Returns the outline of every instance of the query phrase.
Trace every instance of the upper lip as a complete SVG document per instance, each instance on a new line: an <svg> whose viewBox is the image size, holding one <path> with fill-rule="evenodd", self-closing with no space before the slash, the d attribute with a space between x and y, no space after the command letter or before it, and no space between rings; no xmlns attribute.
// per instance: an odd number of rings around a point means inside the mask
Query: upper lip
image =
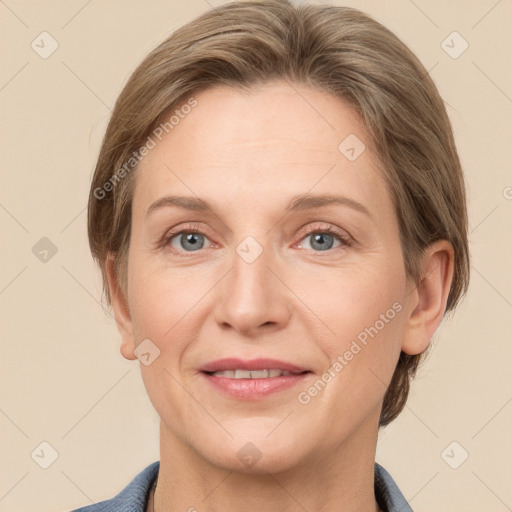
<svg viewBox="0 0 512 512"><path fill-rule="evenodd" d="M235 358L225 358L205 363L200 369L200 371L207 372L213 372L227 370L234 370L238 369L247 370L254 370L277 369L287 371L294 373L301 373L307 371L307 369L281 360L265 358L261 358L246 360Z"/></svg>

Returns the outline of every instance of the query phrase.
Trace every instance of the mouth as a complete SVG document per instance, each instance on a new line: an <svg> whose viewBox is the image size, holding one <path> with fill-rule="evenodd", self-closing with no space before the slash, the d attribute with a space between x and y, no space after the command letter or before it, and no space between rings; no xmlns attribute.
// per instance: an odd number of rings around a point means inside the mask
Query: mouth
<svg viewBox="0 0 512 512"><path fill-rule="evenodd" d="M234 379L261 379L274 378L284 376L300 375L300 374L305 372L294 373L289 371L278 369L249 370L240 369L233 370L224 370L212 372L204 372L215 377L224 377Z"/></svg>
<svg viewBox="0 0 512 512"><path fill-rule="evenodd" d="M200 370L210 385L216 390L232 398L247 400L255 400L264 398L272 394L289 389L302 382L311 371L290 363L276 360L264 359L243 360L230 358L211 362L203 366Z"/></svg>

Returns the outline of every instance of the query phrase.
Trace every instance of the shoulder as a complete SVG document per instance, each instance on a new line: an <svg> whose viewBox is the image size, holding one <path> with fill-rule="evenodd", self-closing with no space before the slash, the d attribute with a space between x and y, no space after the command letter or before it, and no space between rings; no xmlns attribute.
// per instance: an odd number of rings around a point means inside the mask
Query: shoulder
<svg viewBox="0 0 512 512"><path fill-rule="evenodd" d="M375 495L381 509L385 512L414 512L395 482L389 473L381 466L377 463L375 463Z"/></svg>
<svg viewBox="0 0 512 512"><path fill-rule="evenodd" d="M157 477L160 463L156 461L144 469L119 493L111 499L77 509L71 512L145 512L149 492L154 481Z"/></svg>

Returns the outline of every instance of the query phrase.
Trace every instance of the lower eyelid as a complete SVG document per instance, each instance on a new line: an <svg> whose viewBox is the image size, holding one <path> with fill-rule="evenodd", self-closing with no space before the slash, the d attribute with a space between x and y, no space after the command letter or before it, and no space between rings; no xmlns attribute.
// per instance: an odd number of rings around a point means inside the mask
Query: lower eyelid
<svg viewBox="0 0 512 512"><path fill-rule="evenodd" d="M333 237L340 243L336 246L322 251L320 250L316 250L311 248L307 248L301 247L301 243L299 243L298 247L304 249L302 250L311 251L319 254L323 253L327 253L342 249L344 249L350 246L350 242L337 236ZM301 242L306 238L311 235L308 235L302 239L301 238Z"/></svg>

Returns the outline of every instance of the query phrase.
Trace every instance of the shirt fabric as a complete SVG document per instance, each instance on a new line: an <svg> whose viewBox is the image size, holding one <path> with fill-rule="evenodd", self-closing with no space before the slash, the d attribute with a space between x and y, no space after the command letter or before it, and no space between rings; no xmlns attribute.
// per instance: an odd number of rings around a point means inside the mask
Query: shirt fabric
<svg viewBox="0 0 512 512"><path fill-rule="evenodd" d="M146 510L150 491L154 482L158 475L160 462L156 461L140 472L121 492L111 499L77 509L71 512L145 512ZM413 512L410 506L391 476L383 467L376 463L375 466L375 493L377 501L381 509L385 512Z"/></svg>

